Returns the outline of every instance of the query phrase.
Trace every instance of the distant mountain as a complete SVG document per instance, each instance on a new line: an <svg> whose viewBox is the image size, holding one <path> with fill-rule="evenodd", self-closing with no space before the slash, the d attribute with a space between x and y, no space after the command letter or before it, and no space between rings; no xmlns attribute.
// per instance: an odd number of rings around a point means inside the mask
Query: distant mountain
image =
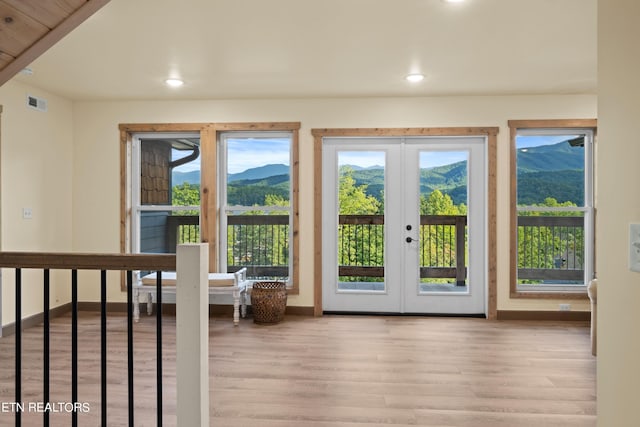
<svg viewBox="0 0 640 427"><path fill-rule="evenodd" d="M570 201L579 205L583 203L584 173L584 150L573 149L566 141L558 144L528 148L517 152L519 186L517 195L519 204L529 205L542 203L545 197L553 197L560 203ZM234 199L234 203L251 205L263 203L265 194L276 194L288 199L289 189L289 167L283 164L271 164L251 169L238 173L228 175L229 189L229 196ZM443 166L421 169L420 174L420 192L426 195L437 189L450 196L455 204L466 203L467 187L467 161L462 161ZM381 197L384 187L384 167L377 165L364 168L353 165L344 165L340 168L350 167L353 171L353 177L357 185L367 185L367 194L377 198ZM185 182L198 185L200 181L200 171L173 173L173 185L180 185Z"/></svg>
<svg viewBox="0 0 640 427"><path fill-rule="evenodd" d="M289 177L289 173L286 174L270 176L264 178L252 179L244 179L232 181L229 185L238 186L277 186L281 184L287 184L286 187L288 187Z"/></svg>
<svg viewBox="0 0 640 427"><path fill-rule="evenodd" d="M571 147L569 143L565 141L557 144L519 149L517 155L518 173L547 171L570 170L584 169L584 151Z"/></svg>
<svg viewBox="0 0 640 427"><path fill-rule="evenodd" d="M583 197L584 175L582 171L584 167L584 150L577 150L573 148L565 141L558 144L528 148L517 152L519 182L518 195L518 204L530 205L543 203L546 197L553 197L560 203L570 201L579 205L584 203ZM427 195L437 189L450 196L455 204L466 203L467 189L466 185L467 167L466 160L442 166L422 169L420 173L420 193ZM357 169L352 166L354 170L353 176L357 185L367 184L367 194L379 198L384 185L384 172L383 168L371 169Z"/></svg>
<svg viewBox="0 0 640 427"><path fill-rule="evenodd" d="M367 170L384 169L384 166L378 165L376 165L365 167L354 165L342 165L341 168L350 168L355 171Z"/></svg>
<svg viewBox="0 0 640 427"><path fill-rule="evenodd" d="M584 150L574 148L566 141L557 144L519 149L517 153L518 177L517 202L520 205L530 205L543 203L545 197L552 197L561 203L569 201L579 205L584 204Z"/></svg>
<svg viewBox="0 0 640 427"><path fill-rule="evenodd" d="M248 169L242 172L233 174L228 174L228 182L238 181L243 180L253 180L267 178L272 176L281 175L289 175L289 166L282 164L269 164L264 166L253 168Z"/></svg>
<svg viewBox="0 0 640 427"><path fill-rule="evenodd" d="M200 171L196 170L195 171L185 172L174 171L172 175L172 186L181 185L186 182L191 184L198 185L200 184Z"/></svg>

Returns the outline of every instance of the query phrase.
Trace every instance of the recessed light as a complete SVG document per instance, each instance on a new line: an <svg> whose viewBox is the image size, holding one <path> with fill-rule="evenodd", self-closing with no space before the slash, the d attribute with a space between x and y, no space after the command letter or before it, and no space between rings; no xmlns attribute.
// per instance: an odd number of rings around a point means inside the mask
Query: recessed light
<svg viewBox="0 0 640 427"><path fill-rule="evenodd" d="M178 87L183 85L184 83L182 80L173 78L172 78L165 80L165 82L168 86L174 87Z"/></svg>
<svg viewBox="0 0 640 427"><path fill-rule="evenodd" d="M405 77L406 80L413 83L422 81L424 79L424 75L423 74L413 73L415 74L410 74Z"/></svg>
<svg viewBox="0 0 640 427"><path fill-rule="evenodd" d="M465 1L466 0L443 0L444 2L449 3L461 3Z"/></svg>

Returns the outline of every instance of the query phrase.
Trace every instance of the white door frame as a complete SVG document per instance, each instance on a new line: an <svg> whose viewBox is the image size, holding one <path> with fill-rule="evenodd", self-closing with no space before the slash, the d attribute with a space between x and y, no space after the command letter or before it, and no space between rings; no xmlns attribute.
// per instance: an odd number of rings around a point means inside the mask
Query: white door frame
<svg viewBox="0 0 640 427"><path fill-rule="evenodd" d="M408 244L405 259L404 277L403 312L409 313L464 314L487 314L487 282L488 261L487 256L487 214L486 210L488 193L486 173L487 137L468 137L437 137L408 139L405 145L403 166L407 171L404 176L419 177L420 171L419 158L421 152L467 152L467 182L468 204L467 227L469 231L467 276L468 285L463 292L436 292L420 293L417 286L420 280L418 254L413 259L410 253L418 249L417 244L413 243ZM404 224L415 224L415 229L419 230L419 179L409 179L405 182L403 194L408 197L403 203L405 215ZM408 237L416 237L416 232L406 232Z"/></svg>
<svg viewBox="0 0 640 427"><path fill-rule="evenodd" d="M337 235L337 184L337 151L385 151L387 161L385 167L385 206L407 205L402 195L415 189L416 184L419 192L419 182L413 183L411 190L403 190L405 173L399 178L392 173L408 166L402 156L411 150L456 151L468 151L470 161L474 150L473 161L469 162L470 176L475 182L474 192L480 195L481 203L476 195L476 209L468 213L476 217L468 220L476 230L476 243L471 250L478 254L473 259L476 264L474 281L483 285L475 291L474 309L457 310L455 302L447 304L445 311L457 314L471 314L488 313L489 304L487 243L488 239L487 215L488 197L487 173L488 139L486 135L472 138L466 137L451 138L441 137L404 138L400 137L383 137L361 139L355 138L333 138L323 141L321 152L322 160L322 183L331 185L323 189L322 200L323 226ZM339 298L333 296L329 284L324 284L322 309L330 311L354 311L352 307L365 303L368 312L441 312L435 308L416 310L416 304L407 304L407 299L414 298L404 288L414 288L405 282L412 273L407 274L407 261L395 264L405 251L405 245L389 244L391 239L386 236L393 236L395 240L404 239L404 226L408 219L403 211L398 218L389 217L390 212L385 208L385 290L371 295L360 293L351 296L342 292ZM337 276L337 254L325 244L327 234L323 234L323 277L333 282ZM391 277L395 283L402 283L399 296L389 285ZM448 296L438 298L444 301L455 301L462 295ZM376 303L381 298L389 297L394 300L387 305ZM336 235L329 238L331 245L337 241ZM427 294L432 301L439 299L433 294ZM409 153L408 157L415 157L416 152ZM419 166L412 166L412 173L416 167L419 173ZM418 280L411 276L417 286ZM343 301L337 304L337 298ZM391 271L394 267L399 271ZM351 304L357 300L357 305Z"/></svg>
<svg viewBox="0 0 640 427"><path fill-rule="evenodd" d="M366 140L342 139L334 139L325 143L322 155L324 160L323 182L337 184L338 171L337 151L385 152L385 225L384 229L385 241L384 257L385 261L385 291L360 291L356 292L341 290L334 293L324 292L325 298L323 305L329 311L353 311L352 307L356 304L366 303L368 312L381 313L401 313L401 287L390 285L391 278L396 278L401 275L402 261L400 241L394 242L387 236L399 236L402 229L402 219L397 212L395 217L389 217L389 206L399 206L402 202L401 177L388 174L386 170L398 170L401 166L401 152L392 145L402 141L398 138L366 138ZM335 248L324 247L325 243L330 244L337 241L338 226L336 213L338 209L337 185L329 185L324 188L323 217L327 232L334 233L331 243L323 235L323 277L337 278L338 261Z"/></svg>

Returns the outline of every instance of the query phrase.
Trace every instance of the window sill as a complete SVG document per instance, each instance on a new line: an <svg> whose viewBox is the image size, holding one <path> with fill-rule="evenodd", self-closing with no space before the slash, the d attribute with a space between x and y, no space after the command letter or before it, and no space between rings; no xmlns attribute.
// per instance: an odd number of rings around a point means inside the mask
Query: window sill
<svg viewBox="0 0 640 427"><path fill-rule="evenodd" d="M565 299L588 300L587 290L586 286L582 286L578 289L574 290L558 289L560 290L549 290L548 288L543 290L516 290L511 292L510 298L515 299Z"/></svg>

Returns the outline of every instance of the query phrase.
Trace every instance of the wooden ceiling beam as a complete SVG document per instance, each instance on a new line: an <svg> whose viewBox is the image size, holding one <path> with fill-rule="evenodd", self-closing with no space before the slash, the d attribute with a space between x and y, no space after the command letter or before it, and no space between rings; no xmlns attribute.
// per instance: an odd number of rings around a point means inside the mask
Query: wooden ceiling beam
<svg viewBox="0 0 640 427"><path fill-rule="evenodd" d="M108 3L111 0L87 0L83 5L70 15L57 26L45 34L38 40L7 64L4 68L0 69L0 87L37 58L83 22Z"/></svg>

